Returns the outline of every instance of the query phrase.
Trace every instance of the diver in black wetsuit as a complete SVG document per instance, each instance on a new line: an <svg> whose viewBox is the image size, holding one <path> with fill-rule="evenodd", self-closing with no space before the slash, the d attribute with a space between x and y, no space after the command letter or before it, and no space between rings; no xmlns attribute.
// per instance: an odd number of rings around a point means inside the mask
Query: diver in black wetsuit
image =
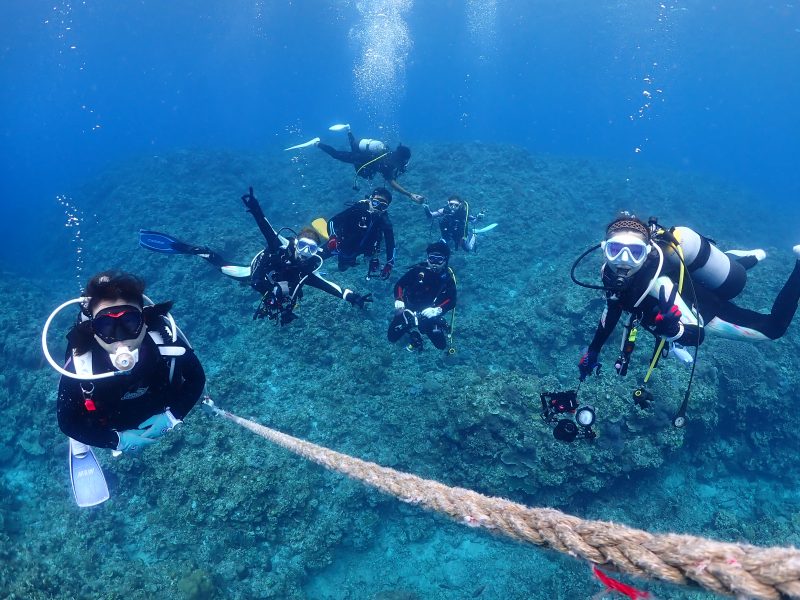
<svg viewBox="0 0 800 600"><path fill-rule="evenodd" d="M427 246L427 260L412 267L395 285L395 314L389 326L388 335L389 341L395 343L403 334L408 334L410 338L409 350L421 350L423 343L420 333L426 334L436 348L442 350L446 347L449 327L442 314L455 309L457 296L455 275L448 265L450 250L446 243L440 241Z"/></svg>
<svg viewBox="0 0 800 600"><path fill-rule="evenodd" d="M605 261L602 270L602 283L606 290L607 304L592 341L579 361L580 380L599 368L598 357L601 349L625 311L631 315L631 324L640 325L672 345L695 346L702 343L706 334L737 340L775 340L784 335L796 312L800 298L800 244L793 249L797 259L792 272L777 296L769 315L741 308L730 302L745 288L746 272L766 256L763 250L721 252L707 239L688 228L678 227L668 231L646 224L625 212L609 225L602 245ZM685 266L683 270L680 255Z"/></svg>
<svg viewBox="0 0 800 600"><path fill-rule="evenodd" d="M173 341L165 316L172 303L144 307L142 279L125 273L106 272L93 277L82 294L89 299L82 304L83 320L69 332L65 369L84 379L62 376L58 388L57 413L59 427L69 437L85 445L127 451L135 451L153 443L182 421L201 396L205 383L204 371L194 352L180 335ZM93 375L122 371L121 376L90 380Z"/></svg>
<svg viewBox="0 0 800 600"><path fill-rule="evenodd" d="M404 173L411 157L411 150L400 143L393 152L382 141L371 139L362 139L357 141L348 127L347 132L350 147L349 151L338 150L329 145L317 142L317 147L332 157L340 161L352 164L356 171L356 176L370 180L378 173L382 174L384 179L394 189L417 203L423 202L424 196L407 191L397 181L398 177Z"/></svg>
<svg viewBox="0 0 800 600"><path fill-rule="evenodd" d="M241 197L248 212L252 214L267 243L266 247L253 258L249 266L233 264L206 247L188 244L154 231L140 231L140 245L154 251L171 254L192 254L205 259L227 276L245 282L262 295L261 303L252 318L256 319L267 317L284 325L295 319L294 308L303 295L303 285L309 285L361 308L372 301L371 294L361 295L325 279L317 273L323 262L320 246L321 238L312 227L302 229L296 237L286 239L276 233L267 219L253 193L253 189L249 187L249 192Z"/></svg>
<svg viewBox="0 0 800 600"><path fill-rule="evenodd" d="M392 199L391 193L382 186L374 190L369 198L357 202L347 209L334 216L328 223L329 240L327 244L326 255L335 254L338 258L338 269L344 271L356 264L357 257L363 255L369 259L368 266L367 279L378 275L379 269L381 279L389 279L395 260L395 244L393 227L388 214L388 209ZM381 270L378 256L382 238L386 243L386 262Z"/></svg>
<svg viewBox="0 0 800 600"><path fill-rule="evenodd" d="M427 216L438 219L442 240L449 244L452 242L454 250L461 248L468 252L474 250L477 237L473 232L469 231L469 226L483 217L483 212L476 215L470 214L469 204L456 195L452 195L448 199L446 205L432 212L427 204L423 205Z"/></svg>

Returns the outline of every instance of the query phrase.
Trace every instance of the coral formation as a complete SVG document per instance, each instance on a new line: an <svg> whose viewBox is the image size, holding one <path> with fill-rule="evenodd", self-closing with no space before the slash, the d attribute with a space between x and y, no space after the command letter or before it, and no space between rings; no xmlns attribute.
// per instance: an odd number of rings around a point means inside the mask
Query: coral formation
<svg viewBox="0 0 800 600"><path fill-rule="evenodd" d="M697 222L722 245L746 245L769 229L768 218L735 225L721 218L754 207L747 196L688 175L644 170L635 174L599 161L536 156L515 147L446 144L415 149L415 169L405 176L410 188L423 190L434 202L458 192L500 226L480 239L477 254L455 253L451 263L460 281L453 355L408 352L385 341L391 304L391 282L365 281L360 267L342 274L326 266L329 278L376 298L365 313L309 288L294 323L284 328L251 319L257 296L194 257L157 255L136 247L137 229L154 229L212 247L237 261L248 261L262 246L260 235L238 199L251 184L273 224L298 229L320 215L330 216L355 197L339 173L321 160L287 164L271 156L187 150L167 156L142 158L109 169L72 194L86 215L83 276L112 267L143 274L154 301L175 300L173 313L205 364L210 392L219 405L270 426L359 457L480 492L641 527L774 544L799 543L794 461L800 431L787 415L795 406L800 351L797 325L781 342L756 346L709 339L701 348L686 430L669 426L689 376L681 366L666 362L653 377L654 406L646 412L634 406L630 395L645 372L650 344L642 343L627 379L612 374L613 343L603 353L604 376L584 382L579 398L598 409L598 440L560 445L540 417L539 392L576 387L576 362L602 310L601 296L569 284L571 260L598 238L617 208L658 213L663 223ZM5 312L14 322L0 348L6 367L0 375L0 408L8 425L0 430L0 593L3 597L248 598L482 598L583 597L592 585L588 570L571 562L470 531L341 479L195 410L182 427L138 457L99 453L113 498L93 511L73 507L66 472L66 439L57 429L54 411L57 378L39 359L39 329L50 309L77 293L68 238L53 234L43 246L41 267L34 272L6 272L0 282ZM397 272L417 261L434 232L419 207L400 199L390 208L399 243ZM743 305L766 310L792 261L789 252L769 249L771 257L749 275L760 283L742 296ZM59 347L73 315L55 322L50 344ZM57 230L55 214L42 225Z"/></svg>

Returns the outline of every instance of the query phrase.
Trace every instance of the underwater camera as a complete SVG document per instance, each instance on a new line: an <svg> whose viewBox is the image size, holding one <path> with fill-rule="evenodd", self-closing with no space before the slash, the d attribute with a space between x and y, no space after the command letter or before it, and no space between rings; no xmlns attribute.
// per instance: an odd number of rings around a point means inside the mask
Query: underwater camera
<svg viewBox="0 0 800 600"><path fill-rule="evenodd" d="M555 424L553 431L555 439L567 443L580 439L593 440L597 435L592 426L595 421L595 411L593 407L587 405L580 408L576 390L563 392L544 392L540 395L542 407L541 417L546 423Z"/></svg>

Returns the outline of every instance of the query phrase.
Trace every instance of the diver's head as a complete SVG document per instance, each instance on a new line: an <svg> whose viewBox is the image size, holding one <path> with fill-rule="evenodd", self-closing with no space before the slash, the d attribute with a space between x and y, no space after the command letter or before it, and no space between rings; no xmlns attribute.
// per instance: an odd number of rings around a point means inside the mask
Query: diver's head
<svg viewBox="0 0 800 600"><path fill-rule="evenodd" d="M95 340L109 355L112 362L117 369L124 371L132 369L138 360L138 350L147 331L144 321L143 306L144 281L134 275L110 271L98 274L90 280L84 293L89 299L85 307L86 315L91 321L91 331Z"/></svg>
<svg viewBox="0 0 800 600"><path fill-rule="evenodd" d="M389 207L392 201L392 193L384 187L378 187L369 195L369 207L370 211L374 211L385 212Z"/></svg>
<svg viewBox="0 0 800 600"><path fill-rule="evenodd" d="M308 260L317 254L320 250L321 238L319 234L312 228L307 227L301 230L294 242L294 257L302 261Z"/></svg>
<svg viewBox="0 0 800 600"><path fill-rule="evenodd" d="M411 159L411 152L410 148L400 143L397 147L393 152L395 163L402 171L406 171L405 170Z"/></svg>
<svg viewBox="0 0 800 600"><path fill-rule="evenodd" d="M629 279L643 266L652 248L650 244L650 232L648 226L639 219L624 211L607 226L605 238L601 243L604 255L605 263L613 273L616 278L616 287L624 287Z"/></svg>
<svg viewBox="0 0 800 600"><path fill-rule="evenodd" d="M448 263L450 255L450 249L446 242L440 240L429 245L426 250L428 267L434 271L440 271L446 267Z"/></svg>
<svg viewBox="0 0 800 600"><path fill-rule="evenodd" d="M463 206L463 202L461 198L457 195L452 195L447 199L448 208L454 212L458 210Z"/></svg>

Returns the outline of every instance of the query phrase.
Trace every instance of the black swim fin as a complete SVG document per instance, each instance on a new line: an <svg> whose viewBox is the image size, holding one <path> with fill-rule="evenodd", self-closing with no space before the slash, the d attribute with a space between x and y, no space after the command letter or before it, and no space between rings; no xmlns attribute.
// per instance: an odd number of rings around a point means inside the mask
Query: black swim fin
<svg viewBox="0 0 800 600"><path fill-rule="evenodd" d="M198 255L209 252L207 248L185 243L170 236L159 232L147 230L139 230L139 244L144 248L157 252L167 254L185 254Z"/></svg>

